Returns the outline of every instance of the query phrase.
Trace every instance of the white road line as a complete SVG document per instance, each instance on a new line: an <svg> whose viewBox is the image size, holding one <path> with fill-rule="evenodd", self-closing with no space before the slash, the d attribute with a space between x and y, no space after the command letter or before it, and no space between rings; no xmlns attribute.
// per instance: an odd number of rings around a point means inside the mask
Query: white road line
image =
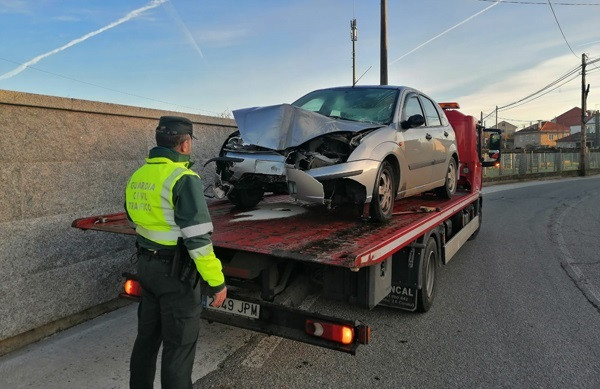
<svg viewBox="0 0 600 389"><path fill-rule="evenodd" d="M252 368L261 368L271 355L275 349L283 339L276 336L268 336L260 340L258 344L242 362L241 365ZM318 300L319 296L320 295L316 294L307 296L299 306L300 309L307 310Z"/></svg>
<svg viewBox="0 0 600 389"><path fill-rule="evenodd" d="M281 342L282 338L274 336L268 336L263 338L259 343L246 358L242 361L242 365L247 367L256 368L261 368L266 361L270 356L275 349L279 344Z"/></svg>

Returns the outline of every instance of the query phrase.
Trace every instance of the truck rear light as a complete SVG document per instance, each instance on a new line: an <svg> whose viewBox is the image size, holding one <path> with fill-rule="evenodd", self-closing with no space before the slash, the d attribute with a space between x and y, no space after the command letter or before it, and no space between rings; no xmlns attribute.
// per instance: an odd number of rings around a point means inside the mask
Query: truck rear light
<svg viewBox="0 0 600 389"><path fill-rule="evenodd" d="M319 337L347 345L353 343L355 337L354 328L350 326L307 319L305 325L305 330L307 334Z"/></svg>
<svg viewBox="0 0 600 389"><path fill-rule="evenodd" d="M137 280L129 279L127 279L124 285L124 292L128 295L130 296L141 297L141 286Z"/></svg>

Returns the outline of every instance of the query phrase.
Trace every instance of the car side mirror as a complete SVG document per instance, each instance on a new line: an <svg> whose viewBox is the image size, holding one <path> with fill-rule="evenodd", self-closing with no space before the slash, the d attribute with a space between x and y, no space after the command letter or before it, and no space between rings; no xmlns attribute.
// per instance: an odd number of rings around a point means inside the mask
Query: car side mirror
<svg viewBox="0 0 600 389"><path fill-rule="evenodd" d="M413 128L421 126L425 124L425 120L423 116L419 114L416 114L411 116L406 120L402 122L401 121L401 125L402 129L406 129Z"/></svg>

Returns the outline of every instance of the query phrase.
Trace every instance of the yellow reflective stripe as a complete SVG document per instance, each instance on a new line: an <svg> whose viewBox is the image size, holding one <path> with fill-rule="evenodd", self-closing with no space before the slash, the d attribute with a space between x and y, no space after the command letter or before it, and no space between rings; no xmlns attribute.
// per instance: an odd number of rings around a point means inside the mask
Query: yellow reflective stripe
<svg viewBox="0 0 600 389"><path fill-rule="evenodd" d="M136 233L137 233L145 238L161 244L176 244L179 237L181 237L181 232L179 228L175 228L171 227L171 231L161 231L149 230L139 225L136 228Z"/></svg>
<svg viewBox="0 0 600 389"><path fill-rule="evenodd" d="M213 246L212 244L208 244L199 248L188 250L189 254L192 259L200 259L207 256L211 253L213 252Z"/></svg>
<svg viewBox="0 0 600 389"><path fill-rule="evenodd" d="M195 251L201 252L202 250L206 254L197 257L193 257L197 269L202 277L209 285L213 287L221 285L224 283L224 276L222 270L222 265L218 258L215 255L211 244L198 249L192 250L196 255ZM192 255L191 251L189 255Z"/></svg>
<svg viewBox="0 0 600 389"><path fill-rule="evenodd" d="M183 238L189 238L202 235L213 232L213 225L210 221L206 223L203 223L183 228L181 230Z"/></svg>
<svg viewBox="0 0 600 389"><path fill-rule="evenodd" d="M163 216L166 223L170 225L172 229L176 224L174 218L174 210L172 202L172 187L177 178L187 171L187 169L180 167L174 170L163 182L161 193L161 207L163 211Z"/></svg>

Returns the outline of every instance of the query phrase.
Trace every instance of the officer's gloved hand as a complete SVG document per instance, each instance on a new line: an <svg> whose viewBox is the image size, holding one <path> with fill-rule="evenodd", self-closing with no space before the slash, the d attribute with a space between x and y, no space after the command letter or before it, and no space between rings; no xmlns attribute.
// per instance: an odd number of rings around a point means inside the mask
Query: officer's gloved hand
<svg viewBox="0 0 600 389"><path fill-rule="evenodd" d="M224 302L226 298L227 294L227 287L225 287L220 291L216 293L215 293L213 302L210 305L214 307L220 307Z"/></svg>

